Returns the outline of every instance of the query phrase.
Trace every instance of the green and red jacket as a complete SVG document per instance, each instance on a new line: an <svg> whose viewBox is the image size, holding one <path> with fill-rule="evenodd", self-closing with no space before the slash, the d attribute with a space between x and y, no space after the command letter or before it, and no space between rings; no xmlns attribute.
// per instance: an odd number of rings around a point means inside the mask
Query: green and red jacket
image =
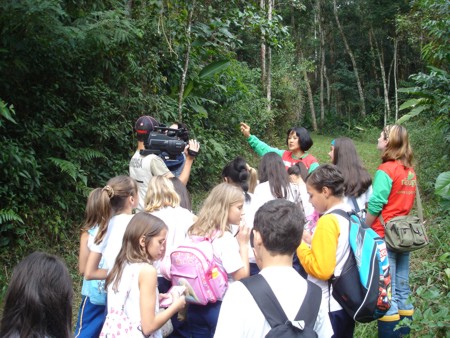
<svg viewBox="0 0 450 338"><path fill-rule="evenodd" d="M413 206L415 198L417 181L415 172L413 168L405 167L401 162L392 160L381 164L378 168L372 185L373 191L368 203L368 212L373 215L382 215L385 223L394 217L408 215ZM375 231L384 239L384 228L379 219L380 218L376 218L371 227Z"/></svg>

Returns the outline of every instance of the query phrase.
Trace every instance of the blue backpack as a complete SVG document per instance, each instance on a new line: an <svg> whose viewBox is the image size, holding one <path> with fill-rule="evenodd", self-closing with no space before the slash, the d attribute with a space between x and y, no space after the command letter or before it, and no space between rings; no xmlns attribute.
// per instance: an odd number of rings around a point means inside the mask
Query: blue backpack
<svg viewBox="0 0 450 338"><path fill-rule="evenodd" d="M344 217L349 220L349 242L351 250L340 276L332 276L330 283L333 287L333 296L343 308L354 320L362 323L366 323L382 317L387 312L391 305L391 278L386 246L384 240L380 237L370 228L365 223L355 212L348 212L338 209L330 212Z"/></svg>

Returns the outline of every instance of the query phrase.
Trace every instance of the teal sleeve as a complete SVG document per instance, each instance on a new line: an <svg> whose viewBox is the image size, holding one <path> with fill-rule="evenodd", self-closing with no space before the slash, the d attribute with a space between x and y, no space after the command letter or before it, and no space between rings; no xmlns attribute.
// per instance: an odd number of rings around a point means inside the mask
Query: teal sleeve
<svg viewBox="0 0 450 338"><path fill-rule="evenodd" d="M319 167L319 163L317 162L313 162L310 166L309 171L308 169L308 174L309 174Z"/></svg>
<svg viewBox="0 0 450 338"><path fill-rule="evenodd" d="M369 200L368 205L368 209L369 213L376 216L380 213L384 206L387 202L392 188L392 180L387 173L381 170L377 170L374 178L372 188L373 186L373 192Z"/></svg>
<svg viewBox="0 0 450 338"><path fill-rule="evenodd" d="M256 153L260 156L262 156L266 154L266 153L273 152L277 153L280 156L282 156L285 150L281 150L277 148L272 147L260 140L255 136L251 134L247 140L249 144Z"/></svg>

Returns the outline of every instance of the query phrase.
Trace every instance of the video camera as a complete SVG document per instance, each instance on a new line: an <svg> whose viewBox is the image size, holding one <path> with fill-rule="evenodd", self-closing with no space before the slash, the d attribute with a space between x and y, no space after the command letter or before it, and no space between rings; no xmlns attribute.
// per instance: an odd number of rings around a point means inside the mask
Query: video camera
<svg viewBox="0 0 450 338"><path fill-rule="evenodd" d="M140 154L144 156L151 154L161 155L162 154L172 159L175 158L183 152L186 146L185 142L179 139L179 138L184 136L188 131L184 128L178 129L174 129L166 127L154 127L154 131L151 131L147 139L144 143L145 149L140 151Z"/></svg>

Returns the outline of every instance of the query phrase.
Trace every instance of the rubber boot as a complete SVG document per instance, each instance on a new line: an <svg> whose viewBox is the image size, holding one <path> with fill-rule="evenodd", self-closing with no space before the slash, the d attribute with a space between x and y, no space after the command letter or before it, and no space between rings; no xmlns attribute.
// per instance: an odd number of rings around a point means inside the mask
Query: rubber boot
<svg viewBox="0 0 450 338"><path fill-rule="evenodd" d="M406 318L410 321L414 320L412 318L412 317L414 310L399 310L400 320L402 320ZM401 325L400 331L401 337L405 337L409 335L410 333L410 327L405 325L403 325L402 327Z"/></svg>
<svg viewBox="0 0 450 338"><path fill-rule="evenodd" d="M397 338L401 337L400 334L400 330L395 330L395 328L398 324L400 319L400 317L397 313L396 315L386 316L383 317L378 320L378 337L381 338Z"/></svg>

